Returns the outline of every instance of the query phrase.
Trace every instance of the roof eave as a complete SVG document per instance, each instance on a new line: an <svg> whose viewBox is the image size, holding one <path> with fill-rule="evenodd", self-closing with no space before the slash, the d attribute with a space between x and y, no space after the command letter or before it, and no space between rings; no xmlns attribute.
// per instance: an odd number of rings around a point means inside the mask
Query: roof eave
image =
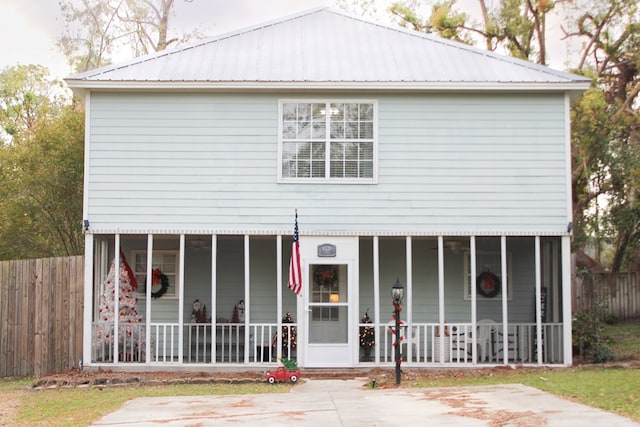
<svg viewBox="0 0 640 427"><path fill-rule="evenodd" d="M74 91L96 90L141 91L237 91L250 90L254 91L313 90L333 90L346 91L350 90L403 91L437 91L458 92L462 91L539 92L572 92L581 93L589 88L590 82L583 81L565 82L466 82L361 82L333 81L301 81L297 82L285 81L169 81L101 81L66 79L67 85Z"/></svg>

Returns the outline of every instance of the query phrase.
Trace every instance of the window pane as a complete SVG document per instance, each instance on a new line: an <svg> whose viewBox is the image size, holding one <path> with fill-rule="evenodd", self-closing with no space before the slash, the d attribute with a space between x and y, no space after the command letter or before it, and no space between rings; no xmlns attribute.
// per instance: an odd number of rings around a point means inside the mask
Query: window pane
<svg viewBox="0 0 640 427"><path fill-rule="evenodd" d="M325 155L325 143L323 142L321 143L316 142L312 143L312 159L316 160L320 160L324 161Z"/></svg>
<svg viewBox="0 0 640 427"><path fill-rule="evenodd" d="M354 161L346 161L345 164L345 177L351 177L349 178L358 177L358 162Z"/></svg>
<svg viewBox="0 0 640 427"><path fill-rule="evenodd" d="M312 162L313 172L312 177L317 178L321 178L325 177L325 164L324 160L322 161L316 161Z"/></svg>
<svg viewBox="0 0 640 427"><path fill-rule="evenodd" d="M299 122L298 125L298 133L297 138L300 139L310 139L311 137L311 122L307 121L303 121L305 122Z"/></svg>
<svg viewBox="0 0 640 427"><path fill-rule="evenodd" d="M297 144L295 143L283 143L283 159L286 160L292 160L296 159Z"/></svg>
<svg viewBox="0 0 640 427"><path fill-rule="evenodd" d="M286 121L295 121L297 117L297 104L292 104L288 103L283 105L283 119Z"/></svg>
<svg viewBox="0 0 640 427"><path fill-rule="evenodd" d="M342 121L343 121L344 117L344 104L331 104L331 109L330 107L331 115L330 113L331 119L331 120Z"/></svg>
<svg viewBox="0 0 640 427"><path fill-rule="evenodd" d="M332 160L342 160L344 156L344 145L341 143L332 143L331 146L331 150L330 154Z"/></svg>
<svg viewBox="0 0 640 427"><path fill-rule="evenodd" d="M345 117L346 121L357 121L359 118L359 104L345 104Z"/></svg>
<svg viewBox="0 0 640 427"><path fill-rule="evenodd" d="M344 124L341 122L336 122L332 121L331 124L331 138L334 139L344 139Z"/></svg>
<svg viewBox="0 0 640 427"><path fill-rule="evenodd" d="M344 165L342 161L333 161L331 162L330 171L330 176L334 178L343 178L344 176Z"/></svg>
<svg viewBox="0 0 640 427"><path fill-rule="evenodd" d="M310 159L311 157L311 144L309 143L298 143L298 153L297 155L298 159Z"/></svg>
<svg viewBox="0 0 640 427"><path fill-rule="evenodd" d="M311 105L309 104L298 104L298 111L297 120L300 121L310 121L311 117Z"/></svg>
<svg viewBox="0 0 640 427"><path fill-rule="evenodd" d="M326 127L324 122L314 122L313 125L313 133L312 137L315 139L319 139L320 138L324 139L326 134Z"/></svg>
<svg viewBox="0 0 640 427"><path fill-rule="evenodd" d="M346 123L345 126L345 138L348 139L357 139L358 137L358 123Z"/></svg>
<svg viewBox="0 0 640 427"><path fill-rule="evenodd" d="M360 128L360 136L358 136L362 139L373 139L373 123L369 122L364 122L366 123L361 123Z"/></svg>
<svg viewBox="0 0 640 427"><path fill-rule="evenodd" d="M344 144L345 152L345 159L354 160L360 159L359 158L359 144L355 143L346 143Z"/></svg>
<svg viewBox="0 0 640 427"><path fill-rule="evenodd" d="M326 109L326 104L322 103L315 103L317 104L312 104L312 117L314 122L325 122L327 114Z"/></svg>
<svg viewBox="0 0 640 427"><path fill-rule="evenodd" d="M311 175L310 176L311 163L308 161L299 161L297 165L297 172L296 176L299 177L310 177Z"/></svg>
<svg viewBox="0 0 640 427"><path fill-rule="evenodd" d="M359 143L360 149L360 159L373 160L373 143L369 142Z"/></svg>
<svg viewBox="0 0 640 427"><path fill-rule="evenodd" d="M360 120L373 121L373 105L371 104L360 104Z"/></svg>
<svg viewBox="0 0 640 427"><path fill-rule="evenodd" d="M284 161L283 164L282 171L283 177L292 178L296 177L295 162L291 161Z"/></svg>
<svg viewBox="0 0 640 427"><path fill-rule="evenodd" d="M297 136L297 123L294 121L287 121L283 122L283 138L288 139L295 139Z"/></svg>
<svg viewBox="0 0 640 427"><path fill-rule="evenodd" d="M373 162L371 161L365 161L360 163L360 177L365 178L372 178L373 176Z"/></svg>

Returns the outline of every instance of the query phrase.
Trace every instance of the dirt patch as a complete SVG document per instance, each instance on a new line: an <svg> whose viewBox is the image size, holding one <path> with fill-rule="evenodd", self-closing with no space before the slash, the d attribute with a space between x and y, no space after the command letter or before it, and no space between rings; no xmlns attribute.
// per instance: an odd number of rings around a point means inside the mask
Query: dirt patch
<svg viewBox="0 0 640 427"><path fill-rule="evenodd" d="M13 395L0 395L0 426L4 427L13 425L12 421L17 414L20 405L20 401L19 396Z"/></svg>

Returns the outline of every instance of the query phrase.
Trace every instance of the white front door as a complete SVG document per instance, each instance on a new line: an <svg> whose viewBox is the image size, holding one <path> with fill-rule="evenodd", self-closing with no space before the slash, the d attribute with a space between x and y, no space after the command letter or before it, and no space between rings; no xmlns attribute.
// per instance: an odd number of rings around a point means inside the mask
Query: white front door
<svg viewBox="0 0 640 427"><path fill-rule="evenodd" d="M307 355L306 366L313 367L346 367L352 365L350 316L351 310L350 306L351 286L350 273L351 267L350 263L310 263L308 267L309 288L307 307Z"/></svg>

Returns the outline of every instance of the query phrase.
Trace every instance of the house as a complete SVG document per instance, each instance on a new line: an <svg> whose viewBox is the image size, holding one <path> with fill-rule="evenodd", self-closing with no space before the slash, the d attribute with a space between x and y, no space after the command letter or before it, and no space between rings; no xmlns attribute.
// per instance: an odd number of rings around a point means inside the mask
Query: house
<svg viewBox="0 0 640 427"><path fill-rule="evenodd" d="M570 249L571 223L570 101L589 87L588 79L413 31L389 27L329 9L315 9L197 43L69 77L66 83L86 101L86 156L84 211L86 241L84 365L102 367L147 365L156 368L272 365L280 358L294 359L303 367L392 366L395 362L391 288L398 281L403 285L401 343L403 364L413 366L571 365ZM303 282L300 296L287 288L294 222L298 225Z"/></svg>

